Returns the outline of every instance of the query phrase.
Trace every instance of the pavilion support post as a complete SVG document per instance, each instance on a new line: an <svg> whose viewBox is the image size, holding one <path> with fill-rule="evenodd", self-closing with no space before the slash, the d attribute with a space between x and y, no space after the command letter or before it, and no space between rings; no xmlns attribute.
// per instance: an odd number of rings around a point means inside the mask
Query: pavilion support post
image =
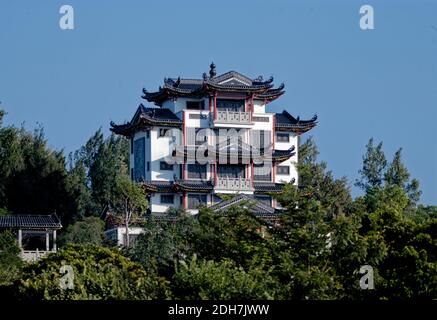
<svg viewBox="0 0 437 320"><path fill-rule="evenodd" d="M55 229L53 232L53 251L56 252L57 250L57 242L56 244L57 234Z"/></svg>
<svg viewBox="0 0 437 320"><path fill-rule="evenodd" d="M49 233L50 232L46 231L46 251L49 251L50 250L49 241Z"/></svg>
<svg viewBox="0 0 437 320"><path fill-rule="evenodd" d="M22 230L20 229L18 229L18 244L20 249L22 249Z"/></svg>

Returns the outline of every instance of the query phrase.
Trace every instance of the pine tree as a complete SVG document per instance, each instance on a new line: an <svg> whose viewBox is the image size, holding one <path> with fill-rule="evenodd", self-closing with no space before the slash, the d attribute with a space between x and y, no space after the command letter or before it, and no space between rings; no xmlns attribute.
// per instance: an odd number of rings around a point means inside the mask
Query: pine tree
<svg viewBox="0 0 437 320"><path fill-rule="evenodd" d="M361 177L356 181L355 185L361 188L367 192L373 189L382 187L384 180L384 173L387 165L387 161L384 153L382 149L382 141L375 147L373 138L371 138L366 146L367 151L363 158L363 167L359 171Z"/></svg>

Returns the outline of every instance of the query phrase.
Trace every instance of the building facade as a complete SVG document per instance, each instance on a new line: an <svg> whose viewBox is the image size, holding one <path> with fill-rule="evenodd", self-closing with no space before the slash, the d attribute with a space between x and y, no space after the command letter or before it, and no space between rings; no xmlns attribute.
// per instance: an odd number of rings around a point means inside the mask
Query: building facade
<svg viewBox="0 0 437 320"><path fill-rule="evenodd" d="M148 194L151 213L158 216L167 214L169 210L183 208L195 215L198 211L199 206L209 206L218 210L223 207L222 194L245 194L241 201L252 199L263 212L273 213L279 206L271 195L281 191L285 183L299 184L296 166L298 155L298 142L299 136L315 127L317 123L317 116L309 120L301 120L292 116L285 109L281 114L266 111L268 104L284 94L284 84L274 87L273 78L265 80L261 77L252 79L233 70L217 76L215 66L212 62L208 76L205 72L200 79L165 78L163 86L156 92L150 92L144 89L142 98L155 105L147 108L141 103L131 121L125 124L117 125L111 122L111 130L130 139L131 143L130 167L132 179L142 183Z"/></svg>

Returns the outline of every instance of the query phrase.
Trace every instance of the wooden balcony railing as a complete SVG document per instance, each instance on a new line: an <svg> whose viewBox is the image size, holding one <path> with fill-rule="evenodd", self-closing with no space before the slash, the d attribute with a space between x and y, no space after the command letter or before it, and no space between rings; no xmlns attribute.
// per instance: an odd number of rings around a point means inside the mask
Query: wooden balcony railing
<svg viewBox="0 0 437 320"><path fill-rule="evenodd" d="M219 177L217 183L216 187L217 189L233 191L248 191L252 190L252 186L251 179L247 178L237 178Z"/></svg>
<svg viewBox="0 0 437 320"><path fill-rule="evenodd" d="M217 117L215 121L216 122L220 123L239 124L250 124L250 113L248 112L236 111L222 110L218 110L217 113Z"/></svg>

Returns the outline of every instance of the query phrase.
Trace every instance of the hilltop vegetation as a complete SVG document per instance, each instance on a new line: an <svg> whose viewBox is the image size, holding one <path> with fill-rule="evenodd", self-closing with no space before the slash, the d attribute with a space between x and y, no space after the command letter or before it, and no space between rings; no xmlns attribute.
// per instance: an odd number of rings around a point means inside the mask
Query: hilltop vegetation
<svg viewBox="0 0 437 320"><path fill-rule="evenodd" d="M241 207L232 207L225 216L215 214L203 207L196 219L180 210L177 222L146 220L144 234L140 235L131 248L112 248L102 235L103 227L97 218L105 204L124 194L119 189L127 171L128 142L113 135L105 140L100 130L79 150L65 159L62 152L49 149L41 129L31 134L22 128L1 127L2 112L0 114L0 206L3 213L33 212L46 214L56 211L64 225L63 244L59 251L31 264L22 265L17 256L19 250L12 235L7 233L0 234L0 290L17 299L303 299L437 299L437 207L420 205L420 183L411 177L402 160L401 149L396 153L391 161L387 160L381 143L375 145L372 138L366 147L359 179L355 182L364 192L355 199L351 196L347 178L335 179L325 163L317 161L318 151L313 139L308 139L300 147L299 171L301 187L287 186L277 199L285 209L278 226L273 227ZM374 271L375 290L361 290L359 268L364 265L370 265ZM73 289L61 289L59 285L63 275L60 269L62 265L71 265L75 277Z"/></svg>

